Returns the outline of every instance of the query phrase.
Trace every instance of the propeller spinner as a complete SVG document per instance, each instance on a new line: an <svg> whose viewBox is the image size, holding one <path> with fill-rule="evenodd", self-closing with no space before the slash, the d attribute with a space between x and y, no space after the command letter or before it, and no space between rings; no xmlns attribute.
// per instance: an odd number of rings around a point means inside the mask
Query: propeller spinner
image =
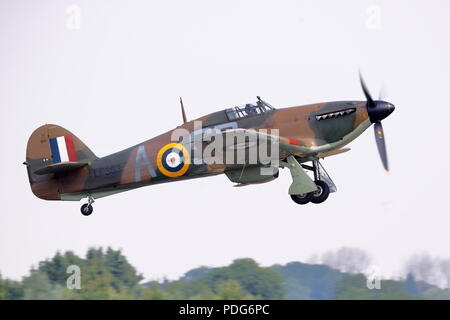
<svg viewBox="0 0 450 320"><path fill-rule="evenodd" d="M386 149L383 127L381 121L391 114L394 111L395 107L394 105L388 102L381 100L373 100L361 74L360 75L360 80L362 89L367 100L367 112L368 112L370 121L374 124L374 130L377 147L384 169L388 172L389 168Z"/></svg>

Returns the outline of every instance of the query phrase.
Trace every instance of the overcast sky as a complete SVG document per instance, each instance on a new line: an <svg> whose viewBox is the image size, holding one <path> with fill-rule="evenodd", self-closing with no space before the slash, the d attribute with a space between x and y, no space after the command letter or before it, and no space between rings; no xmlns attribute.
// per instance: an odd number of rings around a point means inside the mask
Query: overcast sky
<svg viewBox="0 0 450 320"><path fill-rule="evenodd" d="M28 273L30 266L61 251L72 250L83 256L89 246L111 246L122 251L146 278L177 277L194 267L224 265L239 257L252 257L263 265L307 260L313 255L346 246L358 247L367 251L383 274L397 273L411 254L423 252L442 257L450 257L449 172L449 112L450 64L449 58L450 3L446 1L113 1L16 1L0 0L0 195L0 271L3 276L17 279ZM182 95L189 120L228 107L253 101L258 94L277 108L335 100L364 100L358 81L359 67L374 97L384 84L386 99L396 105L396 111L383 122L392 173L386 175L379 160L371 127L351 145L351 152L325 159L323 163L339 189L322 205L297 206L287 194L291 178L288 170L281 171L279 179L267 184L237 188L224 176L146 187L95 201L93 216L85 217L78 211L82 202L43 201L32 195L24 165L27 139L34 129L45 123L55 123L73 132L99 156L104 156L148 139L177 126L182 120L177 99Z"/></svg>

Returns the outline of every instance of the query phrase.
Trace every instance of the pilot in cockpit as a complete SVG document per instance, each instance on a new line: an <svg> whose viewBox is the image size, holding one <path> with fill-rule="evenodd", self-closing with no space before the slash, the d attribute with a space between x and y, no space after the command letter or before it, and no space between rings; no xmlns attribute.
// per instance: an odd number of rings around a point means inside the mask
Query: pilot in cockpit
<svg viewBox="0 0 450 320"><path fill-rule="evenodd" d="M252 115L257 114L256 108L257 107L251 104L246 104L244 109L247 115Z"/></svg>

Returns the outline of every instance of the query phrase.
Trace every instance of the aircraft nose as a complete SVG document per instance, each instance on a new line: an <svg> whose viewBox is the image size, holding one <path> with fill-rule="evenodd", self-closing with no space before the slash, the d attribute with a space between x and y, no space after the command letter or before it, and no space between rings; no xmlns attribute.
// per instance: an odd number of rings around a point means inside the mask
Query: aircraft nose
<svg viewBox="0 0 450 320"><path fill-rule="evenodd" d="M370 120L373 123L378 122L384 119L390 115L395 109L394 105L388 102L382 101L374 101L375 105L376 106L370 107L368 107L368 112Z"/></svg>

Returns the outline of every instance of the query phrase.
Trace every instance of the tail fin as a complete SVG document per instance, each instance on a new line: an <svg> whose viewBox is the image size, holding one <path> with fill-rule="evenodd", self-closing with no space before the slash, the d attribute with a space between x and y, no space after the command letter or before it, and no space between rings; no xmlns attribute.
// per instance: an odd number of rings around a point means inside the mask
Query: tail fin
<svg viewBox="0 0 450 320"><path fill-rule="evenodd" d="M60 163L88 163L97 159L94 153L77 137L69 131L62 127L55 125L49 124L37 128L31 135L28 141L26 152L26 162L29 180L33 193L40 198L50 200L60 200L58 181L53 171L47 174L41 172L46 172L44 168L50 166L54 166ZM66 167L77 167L73 164Z"/></svg>

